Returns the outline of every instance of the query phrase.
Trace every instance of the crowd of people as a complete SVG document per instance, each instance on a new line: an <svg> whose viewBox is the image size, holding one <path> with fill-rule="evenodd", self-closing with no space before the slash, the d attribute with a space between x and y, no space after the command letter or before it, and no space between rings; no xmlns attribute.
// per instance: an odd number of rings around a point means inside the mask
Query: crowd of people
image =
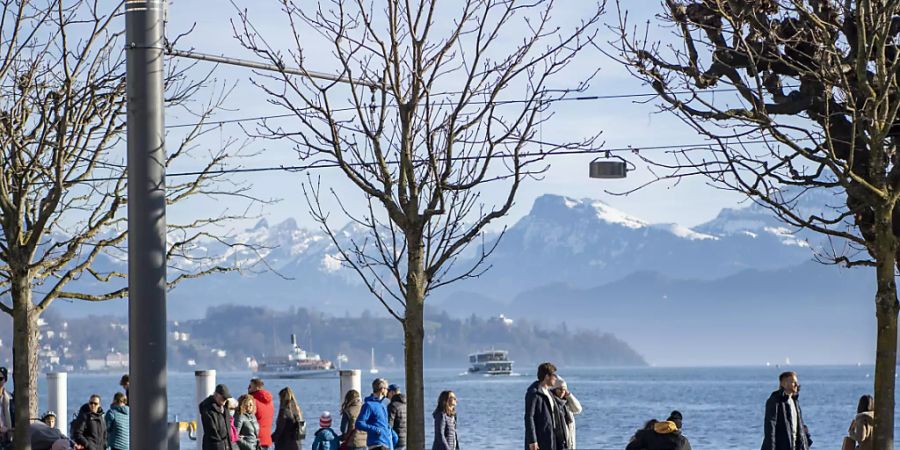
<svg viewBox="0 0 900 450"><path fill-rule="evenodd" d="M245 393L234 399L227 386L219 383L211 395L198 405L202 434L202 450L300 450L308 437L312 439L311 450L406 450L407 424L406 399L399 386L381 378L373 379L371 394L363 398L357 390L348 390L340 406L337 430L331 413L326 411L319 414L317 430L309 436L303 412L292 389L286 386L279 391L277 415L273 395L266 389L263 379L252 378ZM30 424L31 446L35 450L129 450L129 378L126 374L119 382L124 392L116 392L108 409L104 411L101 396L94 394L81 407L70 424L68 436L56 427L57 417L53 411L47 411ZM536 379L525 392L524 441L526 450L564 450L577 448L575 417L582 412L582 406L551 362L538 365ZM813 442L799 403L800 386L797 373L790 371L779 374L779 388L771 394L765 404L762 450L809 450ZM684 415L675 409L665 420L650 420L630 438L625 450L691 450L690 440L683 434ZM457 417L457 396L452 390L440 392L433 412L434 438L431 450L456 450L460 448ZM871 450L874 425L874 398L868 394L860 398L855 416L842 443L842 450ZM14 424L14 396L7 390L8 370L0 366L0 450L11 450Z"/></svg>

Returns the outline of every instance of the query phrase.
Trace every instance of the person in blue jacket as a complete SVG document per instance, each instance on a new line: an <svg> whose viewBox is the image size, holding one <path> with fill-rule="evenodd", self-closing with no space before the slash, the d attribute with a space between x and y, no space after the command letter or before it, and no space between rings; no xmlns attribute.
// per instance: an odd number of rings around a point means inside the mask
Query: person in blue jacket
<svg viewBox="0 0 900 450"><path fill-rule="evenodd" d="M398 438L396 434L389 426L387 408L382 402L387 393L388 383L385 379L377 378L372 383L373 393L365 399L355 424L356 429L367 433L367 446L369 450L393 450Z"/></svg>

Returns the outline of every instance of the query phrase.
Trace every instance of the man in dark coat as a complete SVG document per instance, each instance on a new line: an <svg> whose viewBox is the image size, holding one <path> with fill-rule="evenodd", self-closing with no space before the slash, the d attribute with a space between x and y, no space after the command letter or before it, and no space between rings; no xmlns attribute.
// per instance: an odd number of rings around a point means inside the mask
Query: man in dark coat
<svg viewBox="0 0 900 450"><path fill-rule="evenodd" d="M557 379L556 368L552 363L546 362L538 366L537 379L528 389L525 396L525 450L561 450L558 445L560 441L556 435L557 420L555 412L557 407L550 391Z"/></svg>
<svg viewBox="0 0 900 450"><path fill-rule="evenodd" d="M400 387L395 384L391 384L388 388L387 398L391 401L388 406L388 422L391 427L398 436L398 440L394 450L406 450L407 423L406 402L404 395L400 391Z"/></svg>
<svg viewBox="0 0 900 450"><path fill-rule="evenodd" d="M202 450L233 450L230 433L230 423L231 423L229 410L225 406L226 400L231 397L228 389L224 384L220 384L215 387L214 393L199 404L199 412L201 420L203 434L202 439Z"/></svg>
<svg viewBox="0 0 900 450"><path fill-rule="evenodd" d="M85 450L105 450L107 446L107 433L104 412L101 406L101 398L95 394L90 397L89 402L85 404L80 408L79 413L75 420L72 424L71 437L74 442L84 447Z"/></svg>
<svg viewBox="0 0 900 450"><path fill-rule="evenodd" d="M803 421L802 412L798 401L799 385L796 372L785 372L779 375L780 389L772 393L766 403L764 425L764 439L760 450L808 450L812 442L806 426Z"/></svg>

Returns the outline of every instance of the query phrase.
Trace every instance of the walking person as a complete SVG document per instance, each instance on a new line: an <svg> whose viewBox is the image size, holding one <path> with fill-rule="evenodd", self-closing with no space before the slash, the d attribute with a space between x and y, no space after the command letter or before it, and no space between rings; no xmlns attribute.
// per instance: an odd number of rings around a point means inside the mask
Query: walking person
<svg viewBox="0 0 900 450"><path fill-rule="evenodd" d="M72 425L72 440L86 450L106 450L107 446L107 434L106 423L103 410L101 406L101 397L95 394L90 397L88 402L82 405L76 418Z"/></svg>
<svg viewBox="0 0 900 450"><path fill-rule="evenodd" d="M238 413L235 417L234 421L238 436L237 445L238 450L257 450L260 448L259 443L259 425L255 415L256 410L254 398L248 394L244 394L238 400Z"/></svg>
<svg viewBox="0 0 900 450"><path fill-rule="evenodd" d="M859 400L857 410L857 414L851 423L848 432L848 437L845 437L842 450L851 450L855 449L866 450L872 450L873 446L874 416L874 398L870 395L863 395Z"/></svg>
<svg viewBox="0 0 900 450"><path fill-rule="evenodd" d="M305 437L305 423L302 412L297 402L295 395L291 388L285 387L279 393L279 409L274 432L272 434L273 445L275 450L299 450L302 446L302 441Z"/></svg>
<svg viewBox="0 0 900 450"><path fill-rule="evenodd" d="M808 450L812 442L803 418L798 398L800 386L796 372L790 371L779 374L779 389L773 392L766 402L764 420L764 437L761 450Z"/></svg>
<svg viewBox="0 0 900 450"><path fill-rule="evenodd" d="M366 450L367 432L356 429L355 423L362 406L362 400L359 392L351 388L345 395L341 408L340 438L342 450Z"/></svg>
<svg viewBox="0 0 900 450"><path fill-rule="evenodd" d="M646 423L643 429L637 431L626 446L626 450L691 450L691 446L689 440L682 434L683 417L682 413L676 410L671 412L668 418L664 421L651 420Z"/></svg>
<svg viewBox="0 0 900 450"><path fill-rule="evenodd" d="M442 391L439 396L437 406L433 413L434 423L434 441L432 446L432 450L458 450L459 446L457 430L456 410L457 400L456 395L451 391Z"/></svg>
<svg viewBox="0 0 900 450"><path fill-rule="evenodd" d="M265 389L263 380L259 378L251 378L248 388L248 393L255 399L255 414L259 427L259 444L261 449L266 450L272 448L272 428L274 416L274 402L273 395L269 391Z"/></svg>
<svg viewBox="0 0 900 450"><path fill-rule="evenodd" d="M566 449L576 449L576 433L575 416L581 413L583 409L579 401L568 389L566 381L561 377L557 377L553 391L557 401L564 413L564 418L566 426Z"/></svg>
<svg viewBox="0 0 900 450"><path fill-rule="evenodd" d="M8 371L6 367L0 367L0 450L11 448L13 434L14 420L14 405L12 393L7 390L6 385L9 379Z"/></svg>
<svg viewBox="0 0 900 450"><path fill-rule="evenodd" d="M395 450L406 450L407 420L407 409L405 396L401 393L399 385L391 384L388 388L387 398L389 399L388 412L388 422L398 437Z"/></svg>
<svg viewBox="0 0 900 450"><path fill-rule="evenodd" d="M214 393L199 404L199 413L203 432L202 441L202 450L234 450L231 440L230 426L231 420L226 404L227 401L231 396L226 385L220 384L215 387Z"/></svg>
<svg viewBox="0 0 900 450"><path fill-rule="evenodd" d="M114 396L113 401L105 415L105 419L108 435L108 443L110 450L129 450L129 409L127 396L121 392L117 392Z"/></svg>
<svg viewBox="0 0 900 450"><path fill-rule="evenodd" d="M332 427L332 418L330 412L326 411L320 415L319 422L319 428L315 433L315 438L312 446L312 450L339 450L340 442L338 436L331 427Z"/></svg>
<svg viewBox="0 0 900 450"><path fill-rule="evenodd" d="M388 423L387 409L382 402L387 393L388 384L386 380L377 377L372 384L373 394L365 398L354 426L359 430L365 431L367 435L366 447L370 450L393 450L397 439L396 434L390 427Z"/></svg>
<svg viewBox="0 0 900 450"><path fill-rule="evenodd" d="M539 365L537 371L537 380L527 389L525 397L525 414L524 418L525 426L525 450L561 450L558 445L558 438L555 432L556 425L554 416L557 406L550 392L557 380L556 368L552 363L546 362Z"/></svg>

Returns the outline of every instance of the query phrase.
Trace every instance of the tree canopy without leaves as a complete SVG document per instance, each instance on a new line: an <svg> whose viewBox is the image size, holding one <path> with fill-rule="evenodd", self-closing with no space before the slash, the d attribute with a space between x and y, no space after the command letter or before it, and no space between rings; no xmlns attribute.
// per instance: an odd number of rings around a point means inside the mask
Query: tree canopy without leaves
<svg viewBox="0 0 900 450"><path fill-rule="evenodd" d="M876 267L878 289L876 300L878 331L875 390L877 400L875 449L893 448L894 386L896 360L898 303L894 278L898 256L900 177L900 167L897 163L900 51L900 2L877 0L665 0L660 21L670 26L675 39L648 35L657 26L632 26L623 3L619 5L619 39L615 44L620 61L659 94L662 109L673 112L711 141L708 147L681 150L650 162L665 169L656 181L699 175L707 177L717 186L745 193L789 223L851 244L824 256L833 263ZM802 212L796 205L800 197L811 189L830 191L836 200L815 213Z"/></svg>
<svg viewBox="0 0 900 450"><path fill-rule="evenodd" d="M406 348L405 362L409 396L409 448L425 448L422 372L423 309L426 295L441 286L482 273L496 241L482 242L480 249L464 255L468 245L481 237L485 227L508 213L523 181L539 177L546 169L546 156L561 149L596 149L595 135L553 143L540 141L541 126L553 119L551 103L583 90L597 68L576 72L572 64L596 35L603 4L582 4L583 20L556 22L558 1L468 0L458 2L334 0L311 4L279 0L293 38L287 49L273 48L245 13L235 28L236 37L248 49L275 65L317 71L330 64L346 82L319 81L285 71L271 76L261 74L253 80L267 95L270 102L295 114L292 126L261 122L254 135L293 142L301 158L312 163L336 164L366 206L358 209L345 196L323 189L319 179L309 177L304 189L312 215L329 234L338 250L336 259L356 272L373 294L404 327ZM342 214L364 238L354 238L330 222L332 212L324 206L324 195L333 198ZM319 46L328 46L329 60L312 68L310 53L321 57ZM461 260L472 262L460 268Z"/></svg>
<svg viewBox="0 0 900 450"><path fill-rule="evenodd" d="M15 448L28 448L28 422L37 415L38 316L57 299L97 301L128 297L126 277L111 261L123 260L128 231L126 224L127 182L124 157L125 105L125 64L121 4L105 5L96 2L47 0L39 2L0 0L0 231L0 311L13 316L14 382L17 391ZM193 176L174 179L168 185L167 204L185 204L199 197L235 196L251 201L246 186L227 181L213 171L238 154L234 140L222 142L222 148L206 150L197 141L212 130L203 124L221 105L229 89L214 86L208 75L195 81L187 76L187 68L171 65L166 77L166 99L170 108L182 108L197 124L177 135L179 143L169 148L166 165L180 164L197 170ZM245 210L227 211L222 214L170 224L167 258L175 269L169 281L170 288L182 280L237 268L225 255L201 252L199 242L211 239L229 248L232 244L218 226L228 219L245 215ZM210 102L197 101L198 95L213 92ZM100 265L101 255L109 259Z"/></svg>

